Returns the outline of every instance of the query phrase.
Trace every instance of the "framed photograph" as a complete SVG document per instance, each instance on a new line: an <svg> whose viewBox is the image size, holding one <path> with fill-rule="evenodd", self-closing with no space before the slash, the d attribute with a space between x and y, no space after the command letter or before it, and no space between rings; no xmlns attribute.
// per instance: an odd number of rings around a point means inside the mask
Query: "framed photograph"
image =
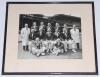
<svg viewBox="0 0 100 77"><path fill-rule="evenodd" d="M97 75L98 73L97 59L96 44L95 24L94 9L94 2L7 2L6 7L6 16L5 25L4 46L3 56L2 71L2 75Z"/></svg>

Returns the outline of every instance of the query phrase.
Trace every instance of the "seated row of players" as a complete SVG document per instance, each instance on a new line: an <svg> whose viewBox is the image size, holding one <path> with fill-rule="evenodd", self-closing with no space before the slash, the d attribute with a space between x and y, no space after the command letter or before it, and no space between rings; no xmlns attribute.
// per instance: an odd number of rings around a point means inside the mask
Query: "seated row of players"
<svg viewBox="0 0 100 77"><path fill-rule="evenodd" d="M25 24L25 27L21 29L21 34L22 42L23 50L27 51L25 50L29 49L33 54L36 54L37 56L41 55L45 55L45 54L50 52L56 55L58 55L60 53L65 53L63 52L67 51L67 45L70 45L72 49L73 52L77 52L75 51L76 45L79 50L79 42L80 40L79 31L74 24L73 27L70 31L71 36L68 40L67 38L68 34L66 33L68 33L67 29L67 25L65 23L62 31L63 32L58 31L60 30L60 27L58 23L57 22L55 28L54 26L54 32L52 32L53 29L51 29L51 25L49 22L47 27L43 25L45 23L41 22L41 25L39 27L39 32L37 29L36 22L32 23L35 25L31 27L31 33L30 30L28 27L28 24ZM31 37L31 40L32 38L30 45L29 42L29 37ZM66 38L64 40L60 39L62 38ZM54 36L52 39L51 37L54 35ZM63 36L61 38L61 35L65 35ZM56 36L56 39L53 38ZM46 39L45 37L46 35Z"/></svg>
<svg viewBox="0 0 100 77"><path fill-rule="evenodd" d="M77 52L75 50L75 46L74 41L70 40L66 41L68 40L64 41L61 41L59 38L55 41L48 41L50 40L45 41L41 40L38 38L37 37L35 41L34 39L31 43L30 41L29 47L29 51L34 55L38 56L42 55L51 54L56 55L56 56L65 52L67 52L67 46L68 44L72 46L72 51L75 52Z"/></svg>
<svg viewBox="0 0 100 77"><path fill-rule="evenodd" d="M36 37L39 37L40 39L47 40L45 39L52 40L50 39L54 40L61 37L62 38L64 39L67 38L67 26L68 25L64 24L63 29L61 29L62 27L58 24L60 23L55 23L55 25L53 26L51 26L51 23L48 23L46 27L46 25L44 25L44 22L40 22L40 26L37 26L36 22L33 22L33 26L31 27L31 31L30 38L34 40Z"/></svg>

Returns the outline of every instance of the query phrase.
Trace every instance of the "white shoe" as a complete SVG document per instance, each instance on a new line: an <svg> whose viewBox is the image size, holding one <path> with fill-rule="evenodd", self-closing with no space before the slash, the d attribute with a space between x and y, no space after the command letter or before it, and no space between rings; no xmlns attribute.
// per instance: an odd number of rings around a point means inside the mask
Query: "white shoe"
<svg viewBox="0 0 100 77"><path fill-rule="evenodd" d="M37 57L41 56L39 55L41 54L36 54Z"/></svg>
<svg viewBox="0 0 100 77"><path fill-rule="evenodd" d="M72 50L74 52L78 52L76 50Z"/></svg>
<svg viewBox="0 0 100 77"><path fill-rule="evenodd" d="M45 53L41 53L41 55L45 55Z"/></svg>

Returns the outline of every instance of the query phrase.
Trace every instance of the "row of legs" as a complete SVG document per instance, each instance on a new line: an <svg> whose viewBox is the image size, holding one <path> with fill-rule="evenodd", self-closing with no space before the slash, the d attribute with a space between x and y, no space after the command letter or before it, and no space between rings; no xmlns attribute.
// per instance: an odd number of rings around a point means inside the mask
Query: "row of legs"
<svg viewBox="0 0 100 77"><path fill-rule="evenodd" d="M26 51L30 50L29 49L29 46L27 45L25 46L23 46L23 50ZM79 48L79 43L76 43L77 47L78 50Z"/></svg>

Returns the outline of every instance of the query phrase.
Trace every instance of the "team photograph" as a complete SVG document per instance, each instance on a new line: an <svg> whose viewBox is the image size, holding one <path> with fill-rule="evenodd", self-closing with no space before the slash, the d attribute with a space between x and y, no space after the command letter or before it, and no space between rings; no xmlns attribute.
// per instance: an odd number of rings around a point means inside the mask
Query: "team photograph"
<svg viewBox="0 0 100 77"><path fill-rule="evenodd" d="M21 59L82 59L82 51L81 28L81 18L76 16L70 15L60 14L56 14L52 16L46 16L42 14L20 14L19 19L19 28L18 49L18 58Z"/></svg>

